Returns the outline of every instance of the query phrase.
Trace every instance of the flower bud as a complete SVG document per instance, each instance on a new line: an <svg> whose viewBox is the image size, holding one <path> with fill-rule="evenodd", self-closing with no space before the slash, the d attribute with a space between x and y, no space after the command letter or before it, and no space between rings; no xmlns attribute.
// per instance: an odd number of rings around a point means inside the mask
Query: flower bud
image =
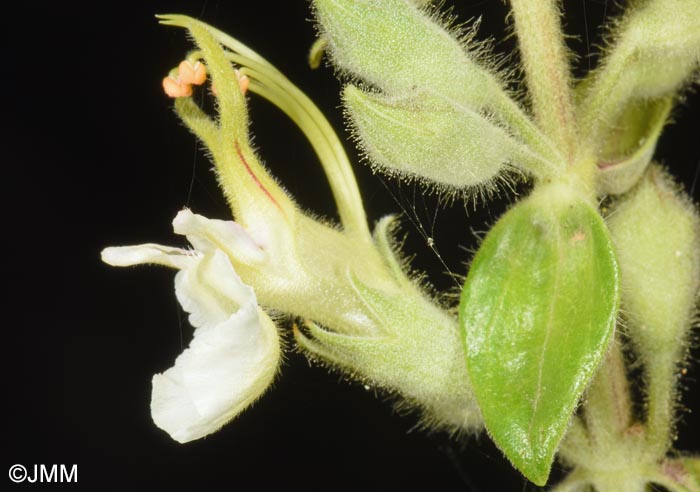
<svg viewBox="0 0 700 492"><path fill-rule="evenodd" d="M652 356L664 354L675 359L679 346L687 336L696 302L700 280L700 219L695 208L666 173L657 166L652 166L634 189L616 205L607 220L615 245L621 271L622 287L622 308L630 322L631 335L638 345L643 355Z"/></svg>
<svg viewBox="0 0 700 492"><path fill-rule="evenodd" d="M426 94L419 94L405 98L391 98L365 92L349 84L344 90L344 102L353 123L358 142L372 162L387 174L397 173L404 176L422 178L452 188L464 188L487 182L492 179L509 164L531 162L533 167L542 167L542 160L510 135L487 115L458 105L447 103Z"/></svg>
<svg viewBox="0 0 700 492"><path fill-rule="evenodd" d="M392 95L407 94L415 88L430 88L432 92L445 98L463 101L468 98L471 105L478 106L493 96L492 91L500 92L501 88L496 78L486 69L477 63L478 50L468 52L462 44L437 22L415 5L402 0L363 1L351 0L316 0L313 5L321 30L328 40L330 54L338 67L362 78L371 84Z"/></svg>
<svg viewBox="0 0 700 492"><path fill-rule="evenodd" d="M645 100L654 100L671 96L690 80L700 64L700 18L697 0L649 0L633 2L626 15L616 25L616 29L612 34L611 49L599 68L583 82L579 108L581 113L582 129L588 133L591 142L595 142L608 133L619 117L629 105ZM658 69L659 60L663 60L663 69Z"/></svg>
<svg viewBox="0 0 700 492"><path fill-rule="evenodd" d="M634 82L635 87L634 96L638 98L657 98L676 91L697 68L700 61L700 16L697 0L648 0L637 2L623 22L617 49L624 57L625 65L620 68L625 82ZM663 70L656 69L658 60L663 60Z"/></svg>
<svg viewBox="0 0 700 492"><path fill-rule="evenodd" d="M537 176L551 176L562 169L559 154L508 94L484 52L483 45L471 41L471 36L462 35L460 39L414 3L401 0L386 0L375 2L351 0L315 0L314 5L322 36L328 41L328 49L335 65L379 90L385 98L368 96L351 87L346 90L345 101L348 112L357 128L357 134L368 155L381 170L395 171L456 187L475 185L493 178L502 168L505 161L517 154L516 164Z"/></svg>

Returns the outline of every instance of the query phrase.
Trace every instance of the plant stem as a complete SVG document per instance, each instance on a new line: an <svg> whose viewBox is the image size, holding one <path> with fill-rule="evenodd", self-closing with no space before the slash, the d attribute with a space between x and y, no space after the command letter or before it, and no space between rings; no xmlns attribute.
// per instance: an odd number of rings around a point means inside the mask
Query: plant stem
<svg viewBox="0 0 700 492"><path fill-rule="evenodd" d="M665 453L671 442L671 436L677 391L675 386L676 376L674 372L676 367L675 363L676 357L659 357L648 359L646 370L648 408L647 417L647 436L648 446L661 456ZM665 350L667 354L671 353L676 356L676 350Z"/></svg>
<svg viewBox="0 0 700 492"><path fill-rule="evenodd" d="M511 0L512 11L534 114L538 123L547 136L561 149L568 164L574 163L576 158L576 136L577 132L567 52L561 28L558 0Z"/></svg>
<svg viewBox="0 0 700 492"><path fill-rule="evenodd" d="M642 478L633 478L623 475L610 475L598 474L592 481L592 483L596 492L645 492L648 490L646 480Z"/></svg>

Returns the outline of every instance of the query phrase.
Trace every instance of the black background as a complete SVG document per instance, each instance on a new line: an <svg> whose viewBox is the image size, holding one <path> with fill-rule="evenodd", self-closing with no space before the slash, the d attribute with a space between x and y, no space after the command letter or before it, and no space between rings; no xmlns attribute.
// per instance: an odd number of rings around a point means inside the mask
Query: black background
<svg viewBox="0 0 700 492"><path fill-rule="evenodd" d="M158 268L113 269L99 262L99 251L105 246L148 242L183 245L171 232L171 218L185 205L209 217L230 217L201 148L178 121L160 87L161 78L192 48L181 29L158 26L155 13L178 12L196 16L237 37L273 62L316 101L344 137L337 82L329 68L310 72L304 58L315 36L307 1L253 2L198 1L106 2L80 5L19 2L3 12L2 133L3 312L3 403L5 407L4 470L13 464L79 464L79 489L112 491L140 485L155 490L244 490L248 489L369 490L533 490L484 437L455 440L414 430L415 416L397 417L383 397L308 363L302 355L289 351L277 383L256 405L212 437L180 446L152 424L149 411L151 376L168 368L192 334L173 296L172 272ZM430 235L450 271L463 275L476 234L501 213L508 200L474 207L458 200L447 210L421 188L373 176L366 166L356 165L370 220L403 210L408 249L438 287L449 290L454 284L421 233ZM264 159L304 207L331 218L335 212L319 165L297 129L268 104L252 99L253 132ZM700 102L696 94L676 111L676 120L660 142L657 154L690 189L699 165L698 128ZM604 13L614 10L602 1L571 2L566 21L572 49L583 55L596 39ZM496 51L509 54L515 45L504 35L506 8L501 2L459 1L457 11L463 20L483 14L481 36L496 35ZM698 450L698 416L685 411L679 447ZM685 376L687 407L697 403L697 366ZM596 57L583 57L577 63L581 74ZM24 483L16 489L39 487Z"/></svg>

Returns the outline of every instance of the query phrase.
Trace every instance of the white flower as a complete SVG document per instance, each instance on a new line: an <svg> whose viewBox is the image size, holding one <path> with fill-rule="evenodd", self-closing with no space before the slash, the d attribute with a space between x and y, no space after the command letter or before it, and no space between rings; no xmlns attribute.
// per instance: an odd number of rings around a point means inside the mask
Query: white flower
<svg viewBox="0 0 700 492"><path fill-rule="evenodd" d="M190 313L189 320L196 329L190 346L177 358L173 367L153 377L151 409L154 422L174 439L182 443L198 439L216 431L259 397L271 383L276 373L280 358L280 343L275 325L258 305L253 289L243 283L235 271L226 252L230 248L235 249L237 255L260 261L266 255L239 224L228 221L210 220L183 209L173 221L175 232L187 236L195 251L150 244L105 249L102 253L102 260L113 266L128 266L147 263L160 264L180 269L175 278L176 295L183 308Z"/></svg>

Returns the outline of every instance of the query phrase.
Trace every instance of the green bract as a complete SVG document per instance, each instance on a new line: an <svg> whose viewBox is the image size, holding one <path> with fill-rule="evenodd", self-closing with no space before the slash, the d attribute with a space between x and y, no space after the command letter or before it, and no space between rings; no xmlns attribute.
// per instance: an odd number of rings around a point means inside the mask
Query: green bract
<svg viewBox="0 0 700 492"><path fill-rule="evenodd" d="M465 341L468 372L489 434L506 455L525 476L538 485L546 482L554 455L576 405L605 351L614 329L618 305L618 270L608 232L598 213L583 199L564 185L548 185L515 206L499 220L487 236L473 261L463 290L460 308L460 321Z"/></svg>

